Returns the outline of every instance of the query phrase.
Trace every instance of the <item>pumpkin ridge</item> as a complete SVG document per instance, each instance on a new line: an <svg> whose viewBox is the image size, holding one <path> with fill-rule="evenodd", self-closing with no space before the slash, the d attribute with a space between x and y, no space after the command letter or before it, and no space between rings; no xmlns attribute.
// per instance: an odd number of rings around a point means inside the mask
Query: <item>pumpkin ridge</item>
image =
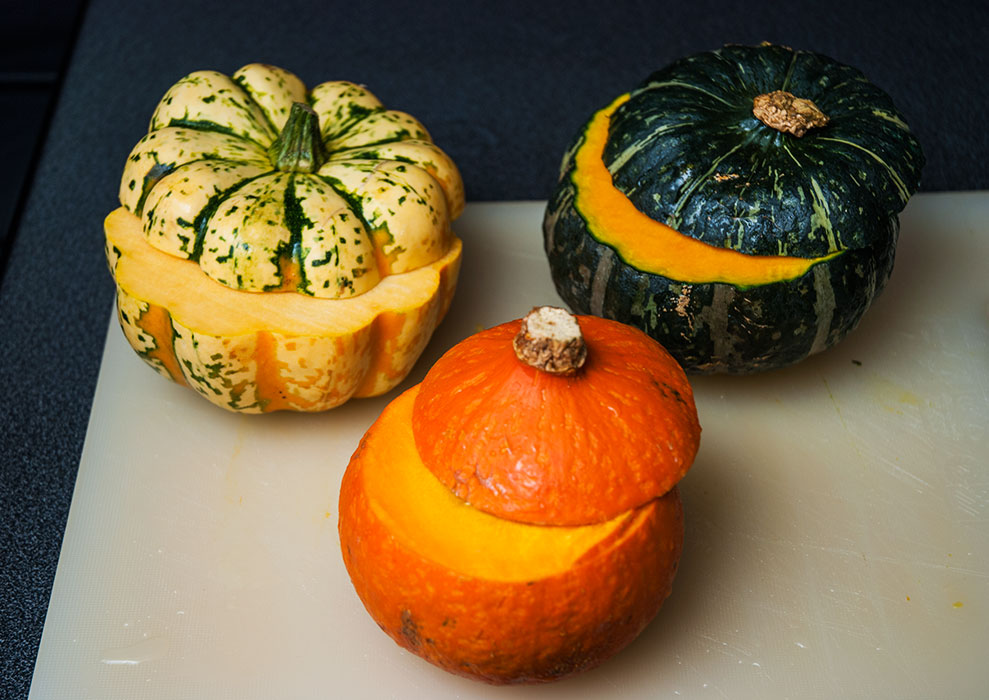
<svg viewBox="0 0 989 700"><path fill-rule="evenodd" d="M255 99L253 90L242 75L236 74L230 77L234 83L241 88L246 96L258 109L271 133L279 134L281 130L276 125L265 107Z"/></svg>
<svg viewBox="0 0 989 700"><path fill-rule="evenodd" d="M284 201L283 220L290 233L289 240L280 242L274 251L275 262L279 269L279 284L270 286L270 290L285 289L286 273L281 261L285 260L287 265L291 265L294 274L298 275L298 281L294 286L295 290L309 294L308 288L309 284L301 253L302 245L302 227L313 227L314 222L307 218L295 193L295 183L299 173L293 173L290 177L284 193Z"/></svg>
<svg viewBox="0 0 989 700"><path fill-rule="evenodd" d="M212 196L207 203L200 211L193 222L193 229L195 236L193 250L188 259L198 263L202 255L207 229L211 219L226 199L251 182L271 174L271 171L265 171L251 177L246 178Z"/></svg>
<svg viewBox="0 0 989 700"><path fill-rule="evenodd" d="M426 168L415 162L390 159L383 160L360 160L344 161L363 175L360 181L350 183L350 188L332 175L317 174L337 190L348 192L346 199L351 205L371 237L380 272L384 276L396 273L395 260L409 249L396 243L395 233L389 227L388 216L374 210L368 215L366 205L377 206L378 202L369 199L369 183L402 189L403 193L399 199L400 204L405 200L418 200L419 204L427 205L435 222L437 212L429 203L431 196L426 189L416 187L409 175L420 176L429 183L426 187L435 187L438 194L439 204L446 210L444 218L450 219L450 204L442 182ZM436 242L444 246L448 236L442 233ZM386 253L383 247L393 243L391 250ZM395 212L389 209L387 213L393 216Z"/></svg>
<svg viewBox="0 0 989 700"><path fill-rule="evenodd" d="M171 120L186 121L193 123L201 121L205 124L215 125L222 129L226 129L215 117L229 117L231 128L238 125L243 131L233 130L233 134L240 138L258 143L257 136L263 139L273 139L276 135L269 130L264 120L257 119L261 110L251 97L229 76L213 70L191 72L173 85L159 103L152 117L149 132L168 126ZM201 119L190 117L190 109L201 115ZM185 109L181 114L179 108Z"/></svg>
<svg viewBox="0 0 989 700"><path fill-rule="evenodd" d="M360 144L356 146L351 146L337 150L341 151L348 151L358 149L370 149L395 143L413 140L411 132L405 130L391 137L385 138L370 142ZM335 141L340 139L333 139Z"/></svg>
<svg viewBox="0 0 989 700"><path fill-rule="evenodd" d="M366 233L371 237L373 246L377 249L377 243L371 233L375 228L368 221L364 214L363 209L362 198L358 195L349 191L340 180L335 177L314 173L309 176L318 178L327 185L346 202L352 212L357 218L363 227ZM367 177L362 183L367 181Z"/></svg>
<svg viewBox="0 0 989 700"><path fill-rule="evenodd" d="M753 133L748 138L732 147L727 152L713 160L709 169L704 173L693 180L674 207L672 212L666 223L670 226L674 228L678 225L680 213L685 205L691 198L695 191L707 181L714 174L717 169L719 164L737 151L751 144L754 139Z"/></svg>
<svg viewBox="0 0 989 700"><path fill-rule="evenodd" d="M862 151L868 155L885 168L885 169L893 180L904 204L909 199L910 195L909 191L898 172L883 159L873 151L861 145L848 140L834 137L830 137L818 136L820 140L845 144Z"/></svg>
<svg viewBox="0 0 989 700"><path fill-rule="evenodd" d="M175 340L177 333L170 315L161 307L149 304L135 321L137 326L146 332L152 338L152 346L138 353L145 361L154 366L159 365L173 381L184 385L188 384L180 363L176 360L175 349Z"/></svg>
<svg viewBox="0 0 989 700"><path fill-rule="evenodd" d="M329 136L324 133L321 126L321 137L328 148L329 143L338 141L343 139L360 124L372 116L379 113L387 111L387 107L382 106L375 108L371 108L357 107L351 108L351 114L360 113L360 116L355 119L338 132ZM346 150L348 149L331 149L331 151Z"/></svg>
<svg viewBox="0 0 989 700"><path fill-rule="evenodd" d="M650 82L635 92L638 93L650 91L668 87L675 87L687 89L702 93L730 107L735 107L729 101L724 98L719 96L714 93L699 86L676 80L667 80L660 82Z"/></svg>
<svg viewBox="0 0 989 700"><path fill-rule="evenodd" d="M352 147L339 152L338 155L345 154L340 160L369 161L379 161L384 160L413 166L428 173L439 185L447 202L450 219L459 216L462 206L457 195L458 184L448 179L445 183L444 175L449 176L455 168L453 161L439 151L431 142L409 139L392 143L378 145L367 149L363 146ZM423 148L430 151L436 157L429 159L418 158L397 152L403 144ZM387 155L381 155L382 151L387 151ZM378 150L382 145L386 148Z"/></svg>
<svg viewBox="0 0 989 700"><path fill-rule="evenodd" d="M164 126L145 134L128 156L119 191L120 202L131 211L140 215L138 204L144 205L144 200L160 181L169 175L172 171L190 163L211 159L250 165L260 168L269 168L270 161L262 147L237 135L207 130L186 129L181 127ZM131 201L138 179L143 183L136 202Z"/></svg>
<svg viewBox="0 0 989 700"><path fill-rule="evenodd" d="M792 78L794 71L795 71L798 58L803 52L797 51L793 51L787 69L780 87L779 89L786 91Z"/></svg>
<svg viewBox="0 0 989 700"><path fill-rule="evenodd" d="M143 178L142 187L142 191L135 208L135 213L138 217L143 215L143 209L149 195L159 181L176 170L181 167L174 163L165 164L157 163L150 168Z"/></svg>
<svg viewBox="0 0 989 700"><path fill-rule="evenodd" d="M268 147L256 139L236 131L236 130L208 120L197 120L172 118L168 123L159 128L171 127L180 128L186 128L195 131L215 132L235 137L242 140L247 141L265 149Z"/></svg>
<svg viewBox="0 0 989 700"><path fill-rule="evenodd" d="M330 140L335 151L370 145L383 145L413 140L433 141L424 125L411 115L400 110L384 109L368 115L356 123L343 134Z"/></svg>

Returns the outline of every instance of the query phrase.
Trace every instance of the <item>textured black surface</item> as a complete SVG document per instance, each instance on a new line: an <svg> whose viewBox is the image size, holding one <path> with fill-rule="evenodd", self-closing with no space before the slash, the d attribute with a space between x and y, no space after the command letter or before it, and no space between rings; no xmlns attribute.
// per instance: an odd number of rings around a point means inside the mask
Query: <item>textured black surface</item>
<svg viewBox="0 0 989 700"><path fill-rule="evenodd" d="M103 261L101 220L114 205L118 178L127 152L142 134L156 101L179 76L204 67L229 72L253 60L289 67L309 84L339 77L367 84L387 105L415 114L462 168L469 200L544 199L553 188L563 147L590 112L677 57L731 43L773 42L818 51L861 69L890 94L912 124L928 155L922 190L983 189L989 185L982 111L989 100L984 47L989 44L989 16L976 3L860 2L725 3L702 0L690 3L634 2L502 2L483 5L445 0L427 3L241 2L235 4L178 0L164 5L111 0L91 1L9 257L0 292L0 454L0 696L16 698L27 694L82 446L112 302L112 286Z"/></svg>
<svg viewBox="0 0 989 700"><path fill-rule="evenodd" d="M48 123L50 108L58 91L59 82L78 23L84 0L51 0L44 3L2 3L0 30L0 130L5 136L0 142L0 235L0 276L6 254L8 238L18 213L23 189L33 174L37 149Z"/></svg>
<svg viewBox="0 0 989 700"><path fill-rule="evenodd" d="M2 125L4 134L17 134L17 138L0 139L0 163L4 164L0 186L0 251L4 248L14 220L24 187L29 179L29 174L32 168L34 155L44 130L44 126L55 91L55 81L43 79L37 80L11 81L0 88L0 114L4 115ZM4 256L0 253L0 270Z"/></svg>

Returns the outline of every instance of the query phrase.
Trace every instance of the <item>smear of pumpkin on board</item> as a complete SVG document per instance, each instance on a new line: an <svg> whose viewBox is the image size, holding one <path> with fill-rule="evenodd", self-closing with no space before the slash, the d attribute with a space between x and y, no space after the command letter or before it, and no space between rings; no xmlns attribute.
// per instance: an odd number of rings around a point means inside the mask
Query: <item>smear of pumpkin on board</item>
<svg viewBox="0 0 989 700"><path fill-rule="evenodd" d="M905 409L921 409L925 407L925 403L922 398L907 388L888 379L876 373L871 373L868 377L867 386L872 397L884 410L897 415L903 415Z"/></svg>

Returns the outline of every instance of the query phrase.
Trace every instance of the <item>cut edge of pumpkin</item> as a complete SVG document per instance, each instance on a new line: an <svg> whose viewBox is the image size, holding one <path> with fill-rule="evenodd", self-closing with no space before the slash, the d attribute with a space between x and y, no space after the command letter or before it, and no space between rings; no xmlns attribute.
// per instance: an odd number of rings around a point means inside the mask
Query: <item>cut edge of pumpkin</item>
<svg viewBox="0 0 989 700"><path fill-rule="evenodd" d="M291 292L246 292L228 288L207 277L195 262L174 257L155 248L144 238L140 220L121 206L110 213L104 223L107 247L114 251L111 271L117 286L130 296L154 306L160 306L185 327L210 336L237 336L266 331L291 336L347 336L369 326L383 313L401 314L415 311L430 303L451 271L459 267L463 242L453 234L447 252L434 262L412 271L391 275L363 294L345 299L318 299Z"/></svg>
<svg viewBox="0 0 989 700"><path fill-rule="evenodd" d="M369 432L360 451L362 486L373 514L404 547L431 561L465 576L491 581L526 582L544 579L569 571L584 558L618 546L649 518L655 501L625 512L605 522L578 526L535 525L500 518L475 508L449 491L422 462L415 445L412 428L412 413L418 384L392 401Z"/></svg>
<svg viewBox="0 0 989 700"><path fill-rule="evenodd" d="M686 235L638 210L625 194L615 187L603 158L611 115L629 99L631 94L624 94L594 115L585 128L583 143L576 149L571 179L575 188L574 204L595 239L614 248L625 262L638 270L691 284L724 283L743 288L765 285L799 278L815 265L829 260L844 252L840 251L816 258L802 258L787 256L750 255L733 250L714 246Z"/></svg>

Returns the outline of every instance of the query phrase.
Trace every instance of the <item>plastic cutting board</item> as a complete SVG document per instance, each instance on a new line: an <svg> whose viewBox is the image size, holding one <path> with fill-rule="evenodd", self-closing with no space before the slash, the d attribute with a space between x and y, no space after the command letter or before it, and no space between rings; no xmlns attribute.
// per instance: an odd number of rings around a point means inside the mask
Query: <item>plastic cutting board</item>
<svg viewBox="0 0 989 700"><path fill-rule="evenodd" d="M685 551L671 598L639 639L611 661L583 675L547 686L495 688L446 674L398 648L365 613L343 569L336 532L338 481L361 436L390 398L358 400L323 415L238 416L226 413L143 367L112 320L34 677L31 700L60 699L443 698L976 698L989 690L989 193L918 195L906 208L894 278L858 329L838 347L789 369L744 378L704 377L693 379L703 433L699 458L681 485L687 524ZM558 303L540 241L543 202L471 204L455 228L465 242L465 264L452 310L404 387L419 379L444 349L476 330L524 315L534 304Z"/></svg>

